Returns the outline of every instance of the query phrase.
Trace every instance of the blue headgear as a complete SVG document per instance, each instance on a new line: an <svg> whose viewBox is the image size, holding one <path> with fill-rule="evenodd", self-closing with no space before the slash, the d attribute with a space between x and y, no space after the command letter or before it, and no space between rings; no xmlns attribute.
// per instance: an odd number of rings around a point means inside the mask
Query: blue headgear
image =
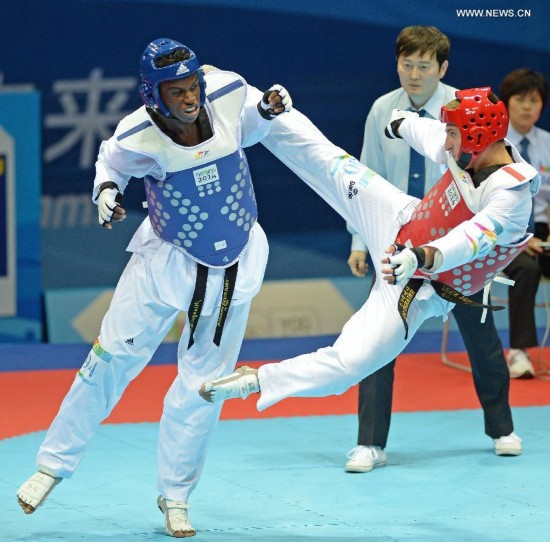
<svg viewBox="0 0 550 542"><path fill-rule="evenodd" d="M200 106L204 105L205 97L205 88L204 73L194 52L179 42L166 38L160 38L153 41L147 46L140 59L140 72L141 82L139 89L143 101L146 106L160 109L165 116L171 116L160 97L158 87L161 82L185 78L192 74L197 72L200 90ZM156 66L156 60L173 52L181 48L190 54L189 59L160 68Z"/></svg>

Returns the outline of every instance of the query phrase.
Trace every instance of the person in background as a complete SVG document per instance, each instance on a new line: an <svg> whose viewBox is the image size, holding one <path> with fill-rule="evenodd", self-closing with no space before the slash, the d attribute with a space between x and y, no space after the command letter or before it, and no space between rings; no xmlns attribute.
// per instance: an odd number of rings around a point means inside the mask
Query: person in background
<svg viewBox="0 0 550 542"><path fill-rule="evenodd" d="M178 347L178 373L165 398L159 431L158 456L158 506L164 515L167 534L180 538L196 535L188 517L188 501L201 476L209 445L221 411L204 404L195 391L206 376L216 377L233 372L244 336L251 300L261 287L268 254L267 238L257 221L257 208L251 176L243 148L255 144L268 134L277 116L290 110L293 103L285 89L277 84L262 94L234 72L215 70L205 72L193 50L174 40L162 37L148 44L140 59L141 93L144 105L120 121L114 135L100 145L92 198L98 205L99 223L108 230L125 218L122 195L131 178L145 178L148 214L127 247L133 253L120 279L99 334L37 453L38 471L17 490L18 502L26 514L34 513L60 481L73 475L101 421L111 413L130 381L146 366L181 310L188 314ZM128 510L121 516L131 521L132 515Z"/></svg>
<svg viewBox="0 0 550 542"><path fill-rule="evenodd" d="M508 110L510 122L507 138L520 152L525 160L538 170L541 180L541 189L534 199L533 212L529 229L534 235L527 247L503 272L516 283L509 290L509 330L510 350L506 356L511 378L532 378L536 374L526 349L538 345L535 317L535 300L541 275L550 276L550 253L539 243L548 241L549 227L548 206L550 202L550 132L535 126L547 102L549 88L548 81L542 73L526 68L512 71L504 77L500 89L501 97Z"/></svg>
<svg viewBox="0 0 550 542"><path fill-rule="evenodd" d="M390 140L384 136L384 128L388 123L394 109L414 111L427 118L439 119L442 106L454 98L456 89L441 82L447 71L450 42L447 36L433 26L412 26L402 29L396 40L397 71L401 87L378 98L374 103L367 117L360 161L403 191L420 198L441 178L442 166L419 154L403 140ZM502 344L494 323L493 314L488 314L485 323L481 324L481 310L457 305L453 312L468 352L475 388L484 413L485 433L494 439L494 450L497 455L519 455L522 451L520 438L507 438L513 431L512 413L509 404L509 380ZM363 473L387 464L386 448L391 420L395 364L394 360L359 383L358 402L358 429L357 446L350 450L345 468L346 472ZM364 277L367 270L367 246L356 232L352 237L352 249L348 262L354 275ZM482 296L481 292L473 297L479 301Z"/></svg>

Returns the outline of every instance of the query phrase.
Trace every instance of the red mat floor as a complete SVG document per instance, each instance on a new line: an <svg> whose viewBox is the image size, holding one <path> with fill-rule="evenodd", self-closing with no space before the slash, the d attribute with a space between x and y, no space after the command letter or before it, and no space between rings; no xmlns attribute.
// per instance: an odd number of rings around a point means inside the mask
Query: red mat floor
<svg viewBox="0 0 550 542"><path fill-rule="evenodd" d="M471 409L479 408L470 373L443 366L439 353L403 354L397 362L394 395L394 412L402 412L440 410ZM47 429L74 377L75 370L0 372L0 393L4 407L0 412L0 439ZM149 366L130 384L126 392L106 423L156 422L160 418L163 398L176 373L176 367L171 365ZM252 398L242 401L229 401L223 408L222 419L234 419L343 414L355 414L357 410L357 388L353 387L341 396L331 396L324 398L298 398L288 399L260 414L255 409L256 400ZM512 406L540 406L550 404L550 380L537 379L530 380L512 380L510 397ZM466 353L452 353L453 360L467 362ZM246 362L251 366L261 364Z"/></svg>

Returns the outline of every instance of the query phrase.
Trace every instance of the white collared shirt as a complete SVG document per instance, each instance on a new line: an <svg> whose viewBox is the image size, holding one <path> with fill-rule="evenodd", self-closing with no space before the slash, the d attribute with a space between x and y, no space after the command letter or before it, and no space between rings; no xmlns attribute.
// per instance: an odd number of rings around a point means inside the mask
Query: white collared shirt
<svg viewBox="0 0 550 542"><path fill-rule="evenodd" d="M520 142L525 136L529 141L528 152L531 165L536 168L539 174L541 181L539 192L534 198L535 222L542 222L548 224L549 220L547 210L550 203L550 132L534 126L528 133L524 135L519 133L510 125L508 131L507 138L517 149L521 148Z"/></svg>

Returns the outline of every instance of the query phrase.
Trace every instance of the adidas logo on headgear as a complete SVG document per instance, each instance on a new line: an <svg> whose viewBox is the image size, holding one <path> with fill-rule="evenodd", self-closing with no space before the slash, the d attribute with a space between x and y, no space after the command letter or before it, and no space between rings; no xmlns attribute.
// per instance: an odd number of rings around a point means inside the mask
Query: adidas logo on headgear
<svg viewBox="0 0 550 542"><path fill-rule="evenodd" d="M189 72L189 70L185 64L183 63L181 63L176 73L176 75L181 75L181 74Z"/></svg>

